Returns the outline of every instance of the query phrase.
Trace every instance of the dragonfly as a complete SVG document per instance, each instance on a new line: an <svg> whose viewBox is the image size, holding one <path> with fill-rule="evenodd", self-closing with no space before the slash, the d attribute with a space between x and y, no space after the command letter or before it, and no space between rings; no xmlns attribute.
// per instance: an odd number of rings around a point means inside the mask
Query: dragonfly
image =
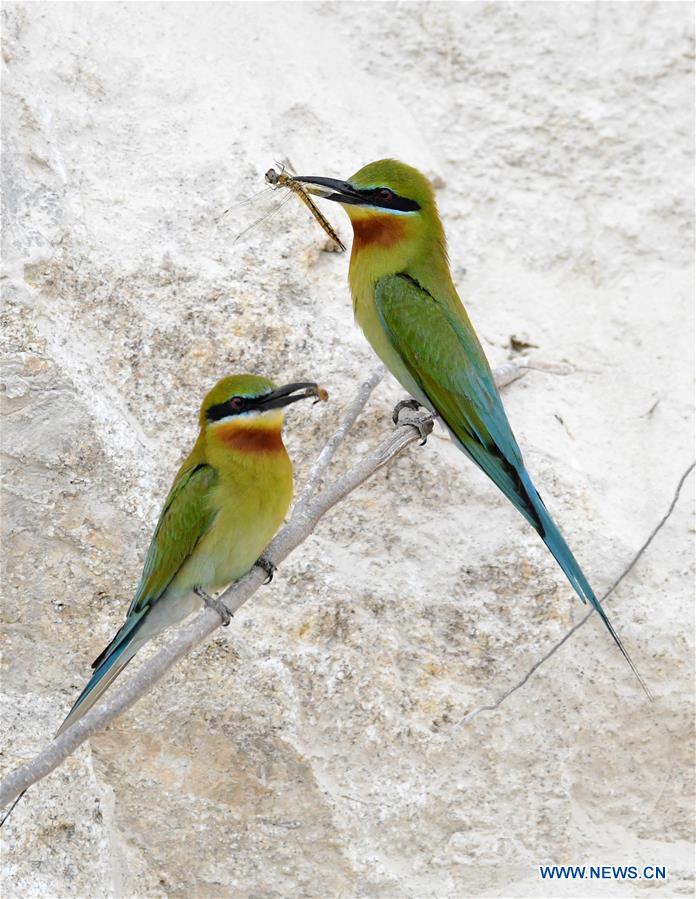
<svg viewBox="0 0 696 899"><path fill-rule="evenodd" d="M238 241L250 231L259 225L268 221L273 217L295 196L306 206L327 235L338 249L345 251L346 247L329 221L318 208L303 186L292 174L286 171L286 164L276 163L280 170L271 167L265 174L264 179L268 187L233 205L222 214L221 218L237 207L244 206L269 206L268 196L275 192L282 191L279 199L275 198L268 208L235 236L234 242Z"/></svg>
<svg viewBox="0 0 696 899"><path fill-rule="evenodd" d="M267 183L275 189L282 188L287 188L293 193L305 204L324 231L343 252L347 249L328 220L314 203L311 197L301 183L282 169L279 173L272 167L266 172L264 177Z"/></svg>

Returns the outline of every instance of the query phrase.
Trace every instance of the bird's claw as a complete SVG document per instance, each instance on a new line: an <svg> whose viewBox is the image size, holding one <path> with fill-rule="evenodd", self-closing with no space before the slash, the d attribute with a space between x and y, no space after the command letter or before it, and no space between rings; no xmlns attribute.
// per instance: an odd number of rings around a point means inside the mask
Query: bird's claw
<svg viewBox="0 0 696 899"><path fill-rule="evenodd" d="M433 417L427 413L421 413L419 420L411 422L411 425L417 429L420 435L419 446L423 446L427 443L427 439L433 428Z"/></svg>
<svg viewBox="0 0 696 899"><path fill-rule="evenodd" d="M278 567L263 555L256 561L255 565L259 567L266 572L267 576L266 580L264 581L264 585L268 584L272 581L277 568Z"/></svg>
<svg viewBox="0 0 696 899"><path fill-rule="evenodd" d="M420 447L426 444L427 438L433 429L434 423L434 416L430 412L420 411L423 407L415 400L407 400L399 402L394 410L393 415L394 423L398 426L409 425L415 428L418 432L421 438L419 443Z"/></svg>
<svg viewBox="0 0 696 899"><path fill-rule="evenodd" d="M395 405L392 415L393 423L398 426L400 423L399 419L402 410L407 409L416 412L421 408L422 408L420 403L414 399L410 398L410 399L400 401Z"/></svg>
<svg viewBox="0 0 696 899"><path fill-rule="evenodd" d="M222 626L225 627L229 626L232 616L232 615L224 604L220 601L212 597L199 587L194 587L194 593L200 597L206 606L216 611L222 620Z"/></svg>

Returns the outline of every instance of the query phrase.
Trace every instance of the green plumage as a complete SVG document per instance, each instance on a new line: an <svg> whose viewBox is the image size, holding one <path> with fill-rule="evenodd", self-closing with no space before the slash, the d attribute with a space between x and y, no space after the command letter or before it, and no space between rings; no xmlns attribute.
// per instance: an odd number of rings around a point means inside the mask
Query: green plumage
<svg viewBox="0 0 696 899"><path fill-rule="evenodd" d="M125 624L117 633L112 641L92 663L93 668L98 668L125 636L132 632L134 619L139 620L160 598L210 526L218 511L210 503L210 490L218 482L218 473L210 465L194 463L179 473L166 500L148 550L140 582L128 610Z"/></svg>
<svg viewBox="0 0 696 899"><path fill-rule="evenodd" d="M211 503L211 490L219 481L218 471L209 464L195 462L178 475L166 501L158 522L147 554L141 579L127 614L131 614L157 601L212 523L218 511Z"/></svg>
<svg viewBox="0 0 696 899"><path fill-rule="evenodd" d="M407 276L400 275L381 279L375 286L375 300L377 311L391 343L421 390L426 404L436 411L469 456L497 485L534 526L538 526L538 517L521 489L518 471L523 465L521 453L504 412L490 368L474 332L464 328L453 313Z"/></svg>

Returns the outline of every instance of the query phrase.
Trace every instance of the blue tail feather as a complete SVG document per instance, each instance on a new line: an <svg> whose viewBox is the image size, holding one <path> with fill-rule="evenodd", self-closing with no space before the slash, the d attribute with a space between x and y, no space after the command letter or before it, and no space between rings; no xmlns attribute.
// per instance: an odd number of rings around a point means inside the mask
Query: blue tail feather
<svg viewBox="0 0 696 899"><path fill-rule="evenodd" d="M523 468L520 472L520 479L525 489L529 502L533 508L535 515L541 523L541 530L537 529L544 542L556 560L583 603L589 602L598 614L647 695L652 700L653 696L622 642L569 547L549 513L526 471Z"/></svg>
<svg viewBox="0 0 696 899"><path fill-rule="evenodd" d="M71 709L56 734L59 735L87 712L111 683L125 667L134 655L135 651L128 655L128 650L133 648L133 643L137 633L145 618L148 610L144 610L129 617L111 642L95 661L95 669L90 679Z"/></svg>

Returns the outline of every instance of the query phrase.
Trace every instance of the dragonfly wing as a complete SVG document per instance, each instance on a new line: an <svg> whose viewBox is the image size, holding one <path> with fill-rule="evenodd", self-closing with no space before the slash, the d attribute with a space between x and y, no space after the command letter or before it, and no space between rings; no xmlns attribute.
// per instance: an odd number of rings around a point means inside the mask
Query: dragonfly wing
<svg viewBox="0 0 696 899"><path fill-rule="evenodd" d="M258 213L259 207L263 206L263 211L258 215L248 224L245 223L241 231L238 232L234 238L235 243L261 224L265 224L275 217L292 197L292 192L287 189L282 189L282 193L279 197L277 189L271 188L261 193L269 194L269 200L265 202L265 198L261 198L258 204L252 207L254 213ZM242 216L237 220L241 222Z"/></svg>

